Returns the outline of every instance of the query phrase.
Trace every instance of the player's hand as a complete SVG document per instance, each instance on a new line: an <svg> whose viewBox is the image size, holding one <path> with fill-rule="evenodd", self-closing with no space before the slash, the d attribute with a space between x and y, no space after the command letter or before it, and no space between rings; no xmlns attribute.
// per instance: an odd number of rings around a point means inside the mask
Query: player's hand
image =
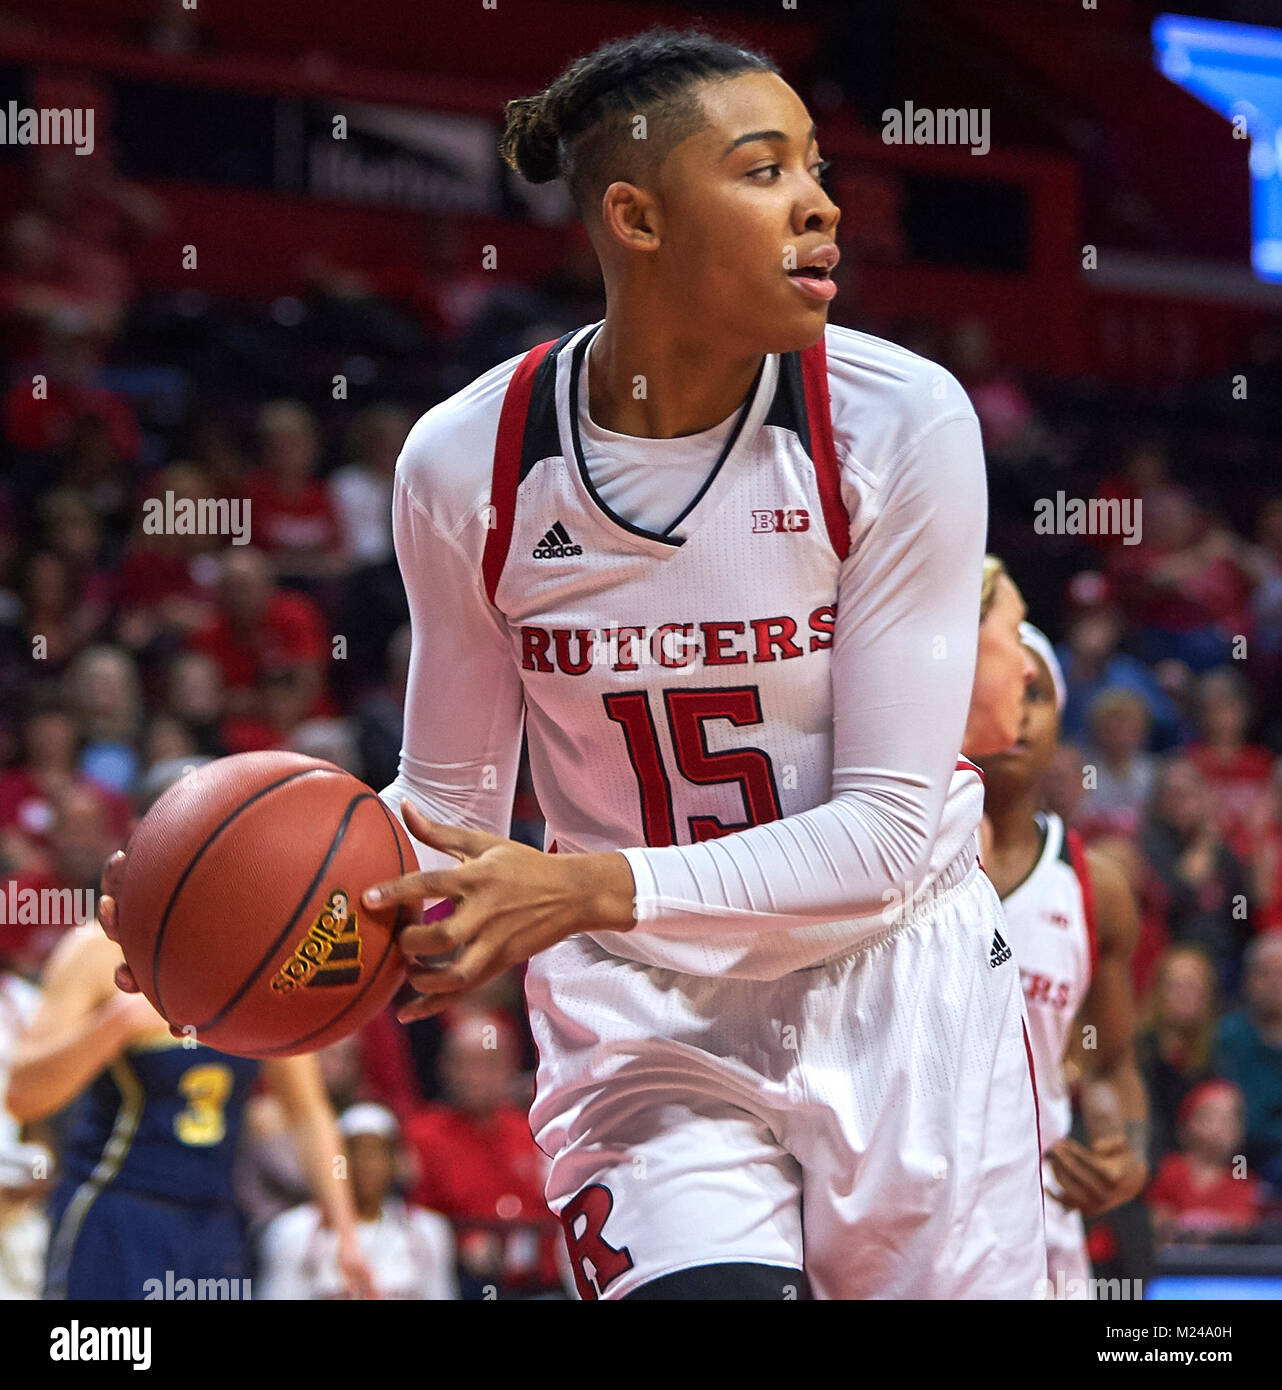
<svg viewBox="0 0 1282 1390"><path fill-rule="evenodd" d="M459 867L411 874L364 890L365 906L381 909L404 902L419 908L425 898L448 898L455 906L447 915L405 927L398 937L412 987L424 997L405 1006L397 1016L403 1023L431 1016L511 967L582 929L629 930L634 924L632 874L625 858L615 852L564 856L548 854L488 832L446 826L430 821L408 801L401 803L406 826L417 839L460 860Z"/></svg>
<svg viewBox="0 0 1282 1390"><path fill-rule="evenodd" d="M337 1259L348 1297L355 1300L375 1300L380 1297L371 1272L354 1234L347 1237L339 1236Z"/></svg>
<svg viewBox="0 0 1282 1390"><path fill-rule="evenodd" d="M106 860L101 876L98 915L98 921L108 938L119 945L119 929L117 911L117 895L123 879L125 852L119 849ZM136 994L141 991L128 965L122 964L115 970L115 982L118 988L127 993Z"/></svg>
<svg viewBox="0 0 1282 1390"><path fill-rule="evenodd" d="M1079 1210L1084 1216L1093 1217L1120 1205L1139 1194L1148 1179L1147 1165L1123 1137L1098 1138L1088 1149L1070 1138L1061 1139L1046 1154L1061 1191L1049 1194L1067 1208Z"/></svg>

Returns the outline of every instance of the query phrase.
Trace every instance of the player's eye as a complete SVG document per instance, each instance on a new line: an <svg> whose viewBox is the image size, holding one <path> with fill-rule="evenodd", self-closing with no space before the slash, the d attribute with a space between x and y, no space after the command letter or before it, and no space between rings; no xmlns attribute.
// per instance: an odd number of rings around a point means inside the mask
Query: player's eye
<svg viewBox="0 0 1282 1390"><path fill-rule="evenodd" d="M831 166L831 160L820 160L811 166L811 170L819 181L826 187L828 182L825 177Z"/></svg>
<svg viewBox="0 0 1282 1390"><path fill-rule="evenodd" d="M781 172L781 166L777 163L759 167L749 171L747 176L751 178L755 178L759 175L764 174L772 174L777 177ZM764 181L769 182L774 182L775 178L773 177Z"/></svg>

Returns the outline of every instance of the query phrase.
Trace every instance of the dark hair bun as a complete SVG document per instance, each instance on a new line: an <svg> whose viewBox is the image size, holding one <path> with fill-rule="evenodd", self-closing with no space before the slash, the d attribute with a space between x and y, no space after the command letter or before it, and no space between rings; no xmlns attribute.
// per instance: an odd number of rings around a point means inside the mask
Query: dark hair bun
<svg viewBox="0 0 1282 1390"><path fill-rule="evenodd" d="M549 104L545 95L509 101L505 108L505 122L499 145L500 153L507 164L530 182L536 184L545 183L560 177L559 127L548 108Z"/></svg>

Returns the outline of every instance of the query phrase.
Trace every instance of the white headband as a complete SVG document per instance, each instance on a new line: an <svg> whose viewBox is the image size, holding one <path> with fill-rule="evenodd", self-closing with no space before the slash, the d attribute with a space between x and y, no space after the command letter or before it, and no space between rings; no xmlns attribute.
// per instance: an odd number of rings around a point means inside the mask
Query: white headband
<svg viewBox="0 0 1282 1390"><path fill-rule="evenodd" d="M1021 643L1042 658L1051 676L1056 696L1057 709L1062 713L1066 702L1066 684L1061 667L1049 640L1041 630L1027 621L1020 623L1020 635Z"/></svg>

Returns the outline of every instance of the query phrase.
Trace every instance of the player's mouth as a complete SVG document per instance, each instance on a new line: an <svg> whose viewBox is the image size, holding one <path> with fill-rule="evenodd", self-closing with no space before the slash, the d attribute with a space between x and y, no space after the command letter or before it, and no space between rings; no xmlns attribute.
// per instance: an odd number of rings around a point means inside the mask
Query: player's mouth
<svg viewBox="0 0 1282 1390"><path fill-rule="evenodd" d="M830 243L809 254L805 264L787 272L789 278L804 294L821 301L830 301L835 295L838 287L830 275L841 257L838 248Z"/></svg>

